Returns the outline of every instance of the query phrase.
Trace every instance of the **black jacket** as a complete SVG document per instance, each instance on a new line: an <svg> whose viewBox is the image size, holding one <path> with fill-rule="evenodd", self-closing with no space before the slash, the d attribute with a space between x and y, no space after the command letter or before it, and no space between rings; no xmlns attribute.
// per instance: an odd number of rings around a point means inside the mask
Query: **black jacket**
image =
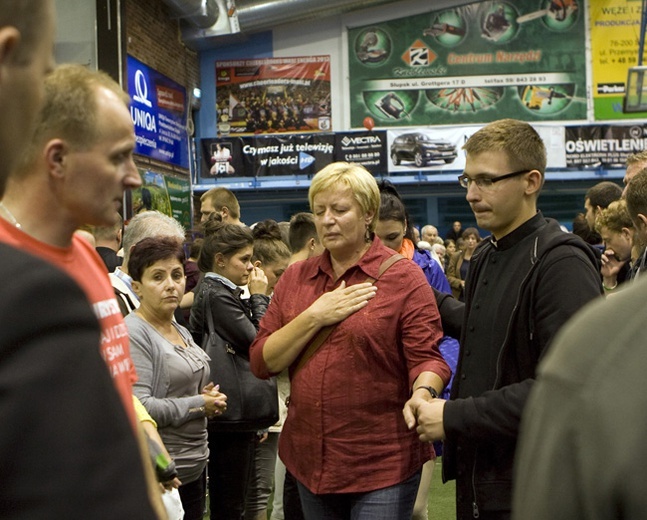
<svg viewBox="0 0 647 520"><path fill-rule="evenodd" d="M576 236L562 231L556 221L545 219L540 213L497 243L491 239L484 240L473 254L465 289L465 305L445 295L436 294L445 334L457 334L461 339L461 348L451 401L446 404L443 419L447 439L444 446L443 475L445 480L457 479L458 518L468 518L480 510L510 510L511 500L513 459L521 414L534 379L537 365L557 330L583 305L602 293L597 257L589 246ZM474 366L466 371L466 345L479 348L481 356L494 360L492 372L486 372L483 390L477 393L466 392L469 382L479 378L483 386L484 373L474 374ZM499 300L486 302L500 310L494 323L480 325L477 318L482 311L474 305L480 294L496 294L496 287L506 287L506 292ZM505 259L511 267L495 280L489 279L497 259ZM478 335L480 330L497 330L491 337ZM488 281L492 284L486 289L482 288Z"/></svg>
<svg viewBox="0 0 647 520"><path fill-rule="evenodd" d="M240 299L241 289L231 289L218 280L210 277L205 277L197 291L191 312L190 321L190 329L197 344L202 346L202 337L208 326L204 313L205 303L212 312L215 331L240 354L248 358L249 348L256 336L259 324L266 311L270 300L268 296L259 294L252 294L248 300Z"/></svg>
<svg viewBox="0 0 647 520"><path fill-rule="evenodd" d="M139 446L106 364L100 354L100 329L86 295L77 284L52 265L7 245L0 243L0 260L6 280L0 291L0 415L4 425L0 430L0 466L2 470L2 484L0 488L0 517L7 520L28 519L91 518L96 520L120 518L158 519L150 504ZM38 406L43 400L44 392L48 403Z"/></svg>

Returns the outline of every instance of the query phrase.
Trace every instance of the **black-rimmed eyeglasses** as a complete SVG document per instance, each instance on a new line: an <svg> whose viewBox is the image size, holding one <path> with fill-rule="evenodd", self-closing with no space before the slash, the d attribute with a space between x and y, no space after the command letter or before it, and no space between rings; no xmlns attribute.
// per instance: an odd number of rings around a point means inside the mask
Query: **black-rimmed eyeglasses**
<svg viewBox="0 0 647 520"><path fill-rule="evenodd" d="M474 182L479 189L487 189L492 187L492 185L500 181L521 175L528 173L533 170L522 170L495 177L477 176L473 179L465 174L458 176L458 180L461 187L468 189L471 184Z"/></svg>

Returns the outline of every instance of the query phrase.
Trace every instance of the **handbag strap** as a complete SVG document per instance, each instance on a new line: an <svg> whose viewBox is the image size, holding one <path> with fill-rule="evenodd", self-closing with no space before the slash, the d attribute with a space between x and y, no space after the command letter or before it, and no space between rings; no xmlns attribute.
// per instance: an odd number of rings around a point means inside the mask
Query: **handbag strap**
<svg viewBox="0 0 647 520"><path fill-rule="evenodd" d="M215 327L211 310L211 307L209 303L210 291L206 289L205 293L205 297L203 299L203 315L206 315L207 319L208 329L207 333L211 336L215 331ZM204 336L204 330L203 333Z"/></svg>
<svg viewBox="0 0 647 520"><path fill-rule="evenodd" d="M334 330L341 322L321 328L315 337L312 339L307 348L302 355L292 373L291 377L294 377L295 375L315 353L329 337ZM400 260L406 258L398 253L396 253L381 263L378 271L377 278L369 277L364 281L373 284L393 265Z"/></svg>

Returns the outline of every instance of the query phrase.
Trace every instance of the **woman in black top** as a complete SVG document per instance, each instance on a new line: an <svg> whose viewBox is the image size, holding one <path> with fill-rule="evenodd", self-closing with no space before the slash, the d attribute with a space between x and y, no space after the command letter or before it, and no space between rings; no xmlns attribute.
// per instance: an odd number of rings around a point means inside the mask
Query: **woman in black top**
<svg viewBox="0 0 647 520"><path fill-rule="evenodd" d="M196 296L191 312L190 325L194 338L202 344L202 336L208 333L207 311L212 314L215 332L236 351L246 357L250 346L256 335L258 325L267 308L270 299L266 294L268 281L262 270L252 264L253 238L251 231L245 227L213 221L208 223L205 230L205 238L197 265L205 276ZM240 519L244 511L249 478L253 467L256 427L236 427L215 421L210 421L208 428L210 456L208 469L211 519ZM250 298L246 300L241 299L242 289L246 284L249 288ZM212 373L218 372L212 366Z"/></svg>

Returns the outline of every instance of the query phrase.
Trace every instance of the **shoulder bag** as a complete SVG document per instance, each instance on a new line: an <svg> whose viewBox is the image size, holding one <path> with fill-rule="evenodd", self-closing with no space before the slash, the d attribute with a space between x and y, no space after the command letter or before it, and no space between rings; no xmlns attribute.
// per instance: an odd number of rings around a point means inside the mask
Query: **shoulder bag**
<svg viewBox="0 0 647 520"><path fill-rule="evenodd" d="M209 297L207 292L203 306L208 328L203 337L202 347L211 359L211 380L220 387L220 391L227 396L227 409L223 414L209 420L209 429L225 431L251 431L264 429L276 423L279 418L278 396L276 378L265 380L255 377L250 370L250 364L248 359L236 353L232 345L225 341L215 330L212 313L208 305Z"/></svg>

